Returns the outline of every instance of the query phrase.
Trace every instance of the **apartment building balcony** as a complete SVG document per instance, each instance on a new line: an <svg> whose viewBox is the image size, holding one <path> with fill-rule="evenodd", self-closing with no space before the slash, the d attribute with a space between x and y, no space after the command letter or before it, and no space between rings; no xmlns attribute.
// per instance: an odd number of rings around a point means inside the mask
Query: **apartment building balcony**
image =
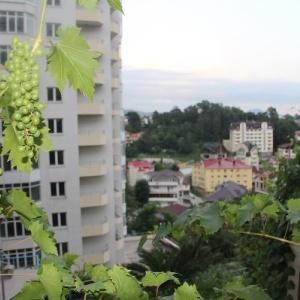
<svg viewBox="0 0 300 300"><path fill-rule="evenodd" d="M119 53L118 49L112 49L111 52L111 61L114 62L115 62L119 60Z"/></svg>
<svg viewBox="0 0 300 300"><path fill-rule="evenodd" d="M120 250L124 248L124 238L120 238L115 241L115 246L116 250Z"/></svg>
<svg viewBox="0 0 300 300"><path fill-rule="evenodd" d="M120 84L120 82L119 77L112 77L111 84L112 88L115 89L119 88Z"/></svg>
<svg viewBox="0 0 300 300"><path fill-rule="evenodd" d="M86 26L84 25L93 26L102 26L104 22L104 15L102 10L100 9L96 9L95 11L91 11L83 8L81 7L77 7L76 12L76 24L80 26Z"/></svg>
<svg viewBox="0 0 300 300"><path fill-rule="evenodd" d="M114 129L113 132L113 143L120 143L121 141L120 134L120 130Z"/></svg>
<svg viewBox="0 0 300 300"><path fill-rule="evenodd" d="M99 163L99 161L95 161L93 162L82 162L79 167L79 173L80 177L88 177L101 176L106 174L107 172L106 162Z"/></svg>
<svg viewBox="0 0 300 300"><path fill-rule="evenodd" d="M106 144L106 135L104 130L90 130L92 131L88 131L80 133L79 134L78 141L78 145L81 146L101 146Z"/></svg>
<svg viewBox="0 0 300 300"><path fill-rule="evenodd" d="M109 262L110 258L110 253L108 247L106 247L100 252L96 252L89 254L83 254L83 260L92 264L93 265L104 264L108 262Z"/></svg>
<svg viewBox="0 0 300 300"><path fill-rule="evenodd" d="M111 37L116 37L114 36L118 35L119 31L119 27L117 22L111 21L110 32L111 30Z"/></svg>
<svg viewBox="0 0 300 300"><path fill-rule="evenodd" d="M114 171L121 171L122 167L121 166L121 159L120 155L114 155L113 158L113 167Z"/></svg>
<svg viewBox="0 0 300 300"><path fill-rule="evenodd" d="M85 193L80 196L80 203L81 208L85 208L94 207L104 206L108 204L108 196L107 191L94 191L96 192L91 192Z"/></svg>
<svg viewBox="0 0 300 300"><path fill-rule="evenodd" d="M104 115L105 113L105 109L104 102L102 99L101 103L90 103L86 102L78 103L77 108L77 114L80 115Z"/></svg>
<svg viewBox="0 0 300 300"><path fill-rule="evenodd" d="M81 227L81 233L82 237L102 236L109 232L109 224L107 219L106 217L102 220L103 221L99 220L99 223L94 222L83 224Z"/></svg>
<svg viewBox="0 0 300 300"><path fill-rule="evenodd" d="M105 80L104 73L104 71L100 69L96 68L95 70L96 76L94 78L94 83L97 85L103 85Z"/></svg>
<svg viewBox="0 0 300 300"><path fill-rule="evenodd" d="M87 41L91 49L91 50L102 53L104 52L104 44L102 39L92 38L87 38Z"/></svg>
<svg viewBox="0 0 300 300"><path fill-rule="evenodd" d="M119 101L114 101L112 104L112 115L115 116L120 116L122 112L121 110L121 106Z"/></svg>

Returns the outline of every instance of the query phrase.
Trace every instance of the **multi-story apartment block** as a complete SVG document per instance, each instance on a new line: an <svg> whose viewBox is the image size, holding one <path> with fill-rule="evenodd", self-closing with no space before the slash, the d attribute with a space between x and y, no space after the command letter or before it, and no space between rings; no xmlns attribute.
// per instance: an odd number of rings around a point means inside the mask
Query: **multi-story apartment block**
<svg viewBox="0 0 300 300"><path fill-rule="evenodd" d="M150 190L149 198L149 202L159 203L158 204L163 207L177 203L178 204L184 204L184 200L185 196L189 197L190 189L190 185L184 181L184 175L179 171L165 170L154 172L148 172L146 175L146 179L148 182Z"/></svg>
<svg viewBox="0 0 300 300"><path fill-rule="evenodd" d="M93 104L81 94L67 88L60 94L49 74L44 72L47 62L41 61L41 76L40 97L47 105L45 112L54 148L48 153L41 152L38 164L30 176L12 169L4 157L0 158L4 174L1 178L0 189L20 188L27 192L47 213L57 241L57 246L60 254L69 251L80 255L80 264L86 261L96 264L102 263L109 265L122 262L124 257L123 238L126 233L126 227L123 222L126 209L125 198L126 167L125 162L125 130L123 124L120 47L122 32L121 26L122 21L120 13L110 8L106 1L98 1L95 12L91 12L76 5L76 0L48 0L44 30L44 41L57 40L57 27L77 26L82 28L81 33L88 41L92 49L104 53L99 59L101 65L94 80L95 84L95 92ZM40 15L43 1L33 0L0 0L0 62L4 63L7 58L12 37L16 35L23 40L33 40L37 33ZM28 234L21 225L18 218L11 220L1 220L1 247L4 251L2 258L3 263L14 267L14 273L34 272L29 268L37 268L40 252L30 240L20 243ZM5 282L6 299L9 299L22 284L21 278L30 279L26 277L13 277ZM0 68L0 74L5 71Z"/></svg>
<svg viewBox="0 0 300 300"><path fill-rule="evenodd" d="M268 157L272 155L273 151L273 126L269 123L265 122L248 121L244 122L239 122L231 123L229 128L230 134L230 140L229 147L231 152L237 152L236 145L242 143L249 142L258 147L261 158Z"/></svg>
<svg viewBox="0 0 300 300"><path fill-rule="evenodd" d="M138 180L145 179L148 172L153 172L154 170L154 166L149 162L144 160L141 160L137 161L131 161L127 163L127 179L128 183L132 186L136 186L135 185Z"/></svg>
<svg viewBox="0 0 300 300"><path fill-rule="evenodd" d="M197 163L193 165L192 178L192 185L205 191L210 193L214 191L216 187L223 183L228 181L232 181L244 186L249 190L252 188L252 167L245 164L241 161L236 159L213 159L209 160L204 160Z"/></svg>

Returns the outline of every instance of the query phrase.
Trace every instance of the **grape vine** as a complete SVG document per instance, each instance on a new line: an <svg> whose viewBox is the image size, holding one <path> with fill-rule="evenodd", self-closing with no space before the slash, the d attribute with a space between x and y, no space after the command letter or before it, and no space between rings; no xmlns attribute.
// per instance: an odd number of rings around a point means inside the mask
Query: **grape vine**
<svg viewBox="0 0 300 300"><path fill-rule="evenodd" d="M80 28L72 27L58 29L58 44L52 44L47 54L43 54L41 33L47 1L43 0L43 8L39 33L33 45L16 37L12 40L9 58L4 66L7 73L1 76L0 89L0 118L4 123L4 128L1 155L7 155L13 166L19 170L28 173L32 171L34 161L38 160L39 150L49 151L52 145L43 116L44 103L39 100L39 87L40 77L37 59L42 56L46 57L49 71L60 91L67 84L92 99L94 91L93 77L95 76L95 68L99 65L96 59L100 54L92 51L85 40L80 34ZM126 268L119 266L108 268L102 265L92 266L87 263L81 276L72 272L76 264L77 255L69 253L62 257L58 256L54 235L45 212L21 190L13 190L0 196L0 210L4 219L18 215L23 225L31 234L31 239L36 243L43 254L35 279L26 283L21 291L14 296L13 300L47 299L52 300L64 299L73 294L82 299L135 300L139 299L144 300L150 299L146 289L150 288L154 290L155 299L193 300L204 299L194 285L179 281L176 274L169 272L148 272L139 282ZM300 231L297 226L300 220L300 199L291 199L285 208L268 196L244 198L240 205L221 202L204 208L196 207L191 211L181 216L173 225L165 224L157 229L154 245L158 244L159 240L167 235L181 236L187 229L202 234L213 234L222 228L243 234L259 235L268 238L267 232L253 233L247 227L255 216L260 215L263 223L270 219L278 221L279 212L283 214L290 224L294 225L293 232L293 240L289 241L282 237L271 237L281 241L299 245ZM226 299L271 300L264 290L256 286L245 287L239 281L226 284L220 292L219 300ZM168 281L172 281L177 287L172 295L162 298L159 293L161 286ZM94 10L97 0L77 0L78 4ZM123 12L120 0L107 0L111 7ZM147 239L145 235L140 245ZM1 168L0 175L4 172Z"/></svg>

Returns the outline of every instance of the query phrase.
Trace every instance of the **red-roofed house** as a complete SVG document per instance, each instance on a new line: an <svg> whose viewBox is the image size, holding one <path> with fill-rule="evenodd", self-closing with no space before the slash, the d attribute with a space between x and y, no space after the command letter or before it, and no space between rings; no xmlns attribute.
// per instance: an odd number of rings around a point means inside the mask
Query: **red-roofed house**
<svg viewBox="0 0 300 300"><path fill-rule="evenodd" d="M239 159L230 159L216 159L204 160L199 163L194 164L192 174L192 185L201 189L207 192L213 192L217 186L224 183L228 181L232 181L244 186L250 191L252 187L252 167L245 164Z"/></svg>
<svg viewBox="0 0 300 300"><path fill-rule="evenodd" d="M153 172L154 170L154 166L150 165L152 164L147 161L141 160L137 161L131 161L127 163L127 177L128 183L132 186L134 186L138 180L143 179L145 179L145 174L149 172Z"/></svg>

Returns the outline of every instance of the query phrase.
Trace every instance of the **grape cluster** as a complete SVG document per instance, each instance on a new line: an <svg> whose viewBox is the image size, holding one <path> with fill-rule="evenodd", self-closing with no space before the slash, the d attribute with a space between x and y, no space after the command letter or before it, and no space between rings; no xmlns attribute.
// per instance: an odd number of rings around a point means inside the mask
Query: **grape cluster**
<svg viewBox="0 0 300 300"><path fill-rule="evenodd" d="M42 122L43 120L41 112L45 107L44 103L39 101L39 82L40 78L39 73L39 67L35 60L35 56L41 56L41 51L39 49L32 54L32 47L26 42L21 42L18 38L14 38L11 45L11 50L9 54L9 58L4 65L9 74L3 74L0 83L0 92L5 93L5 97L8 102L8 117L3 124L11 124L15 130L19 144L18 150L30 159L37 156L37 151L36 140L41 134Z"/></svg>

